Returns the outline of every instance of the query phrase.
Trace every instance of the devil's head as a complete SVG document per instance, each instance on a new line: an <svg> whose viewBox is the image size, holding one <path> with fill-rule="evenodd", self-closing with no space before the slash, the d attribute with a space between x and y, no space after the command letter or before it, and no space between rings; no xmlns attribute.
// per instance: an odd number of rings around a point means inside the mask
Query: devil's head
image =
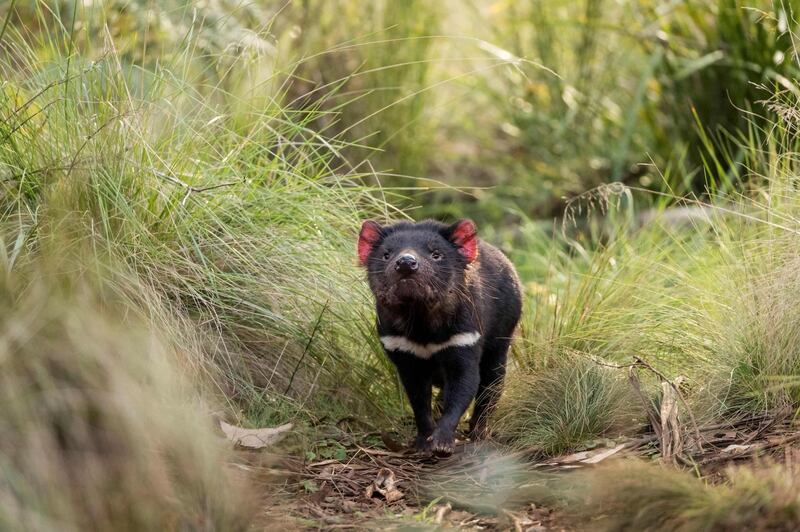
<svg viewBox="0 0 800 532"><path fill-rule="evenodd" d="M363 222L358 242L358 254L361 265L367 268L370 287L380 305L396 309L412 306L423 306L431 310L441 306L463 294L466 269L478 256L478 243L475 224L469 220L462 220L449 226L431 220L417 223L402 222L384 227L371 220Z"/></svg>

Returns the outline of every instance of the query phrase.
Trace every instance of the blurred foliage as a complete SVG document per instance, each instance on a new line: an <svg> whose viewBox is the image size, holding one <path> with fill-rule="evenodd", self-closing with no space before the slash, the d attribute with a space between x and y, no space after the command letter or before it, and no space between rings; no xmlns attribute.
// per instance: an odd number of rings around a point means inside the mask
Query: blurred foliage
<svg viewBox="0 0 800 532"><path fill-rule="evenodd" d="M734 165L716 170L726 179L710 181L704 170L706 150L735 151L734 140L775 117L759 103L779 90L800 94L794 81L799 71L792 44L798 0L690 0L666 3L647 0L581 0L567 4L553 0L522 3L503 0L424 2L298 0L284 1L113 1L103 2L17 2L10 23L41 43L41 61L47 61L54 39L62 50L87 49L90 42L111 44L136 86L156 82L146 73L174 55L187 53L181 42L192 40L190 78L200 96L213 86L237 94L263 93L263 106L279 104L316 113L314 128L332 135L342 135L352 143L340 153L343 162L388 186L417 188L407 206L423 206L418 215L453 216L469 214L474 201L481 201L480 222L561 216L564 196L573 196L604 182L617 181L678 194L704 194L709 187L738 188L741 153L728 154ZM66 30L59 38L41 31L58 21ZM232 76L229 67L246 55L252 62ZM94 45L95 54L108 53Z"/></svg>
<svg viewBox="0 0 800 532"><path fill-rule="evenodd" d="M484 176L481 184L499 186L487 195L513 216L515 210L534 216L560 216L564 206L562 196L573 196L604 182L617 181L678 194L704 192L711 184L703 171L707 149L735 150L729 139L745 135L750 127L764 125L775 116L758 104L779 89L799 93L794 81L799 69L792 50L793 3L715 1L664 2L591 0L568 3L543 0L528 3L500 2L475 7L484 17L491 41L514 56L535 61L533 66L503 69L497 76L479 81L477 86L498 113L489 123L473 124L476 131L485 131L482 153L466 163L466 167L481 166ZM722 169L721 175L731 174L727 186L736 186L736 164ZM733 163L742 162L742 152L729 154ZM556 71L557 76L545 71L538 64ZM754 111L758 119L753 122L748 111ZM454 169L452 174L470 174Z"/></svg>
<svg viewBox="0 0 800 532"><path fill-rule="evenodd" d="M430 99L425 92L433 57L437 52L434 42L444 15L442 5L416 0L401 2L386 0L371 2L330 2L322 0L307 0L289 4L276 20L275 31L287 24L294 24L295 40L294 46L299 62L291 90L299 101L323 101L324 105L337 113L331 119L337 132L345 131L351 139L368 148L370 157L382 170L411 176L422 176L427 170L427 163L434 155L432 144L435 132L426 121L425 113ZM351 163L356 164L366 154L360 150L350 155Z"/></svg>

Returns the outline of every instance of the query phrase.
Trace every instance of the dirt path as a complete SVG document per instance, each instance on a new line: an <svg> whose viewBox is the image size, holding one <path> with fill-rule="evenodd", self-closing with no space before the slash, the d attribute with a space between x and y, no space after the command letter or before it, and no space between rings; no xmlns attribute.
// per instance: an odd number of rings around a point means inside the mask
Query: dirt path
<svg viewBox="0 0 800 532"><path fill-rule="evenodd" d="M425 528L445 527L472 530L517 530L522 531L571 530L576 528L566 511L558 509L563 502L555 487L567 485L575 471L591 471L601 463L627 455L663 462L658 435L650 434L616 441L608 440L607 444L563 456L537 459L531 451L515 451L495 443L460 443L453 456L441 459L400 450L401 446L392 441L376 444L374 438L354 437L340 457L307 462L287 458L284 469L288 472L283 501L272 516L312 530L344 529ZM683 452L666 461L696 472L712 483L725 481L724 468L769 456L775 458L800 442L800 425L786 413L771 413L756 416L733 423L686 431L682 443ZM702 438L702 446L692 441L693 436Z"/></svg>
<svg viewBox="0 0 800 532"><path fill-rule="evenodd" d="M296 466L297 485L301 487L291 504L291 513L314 528L328 529L339 528L369 529L397 526L442 526L470 530L565 530L556 511L531 503L531 488L537 492L537 485L520 490L531 464L526 465L523 456L511 454L495 445L460 444L453 456L443 459L404 452L358 446L350 450L345 460L330 459Z"/></svg>

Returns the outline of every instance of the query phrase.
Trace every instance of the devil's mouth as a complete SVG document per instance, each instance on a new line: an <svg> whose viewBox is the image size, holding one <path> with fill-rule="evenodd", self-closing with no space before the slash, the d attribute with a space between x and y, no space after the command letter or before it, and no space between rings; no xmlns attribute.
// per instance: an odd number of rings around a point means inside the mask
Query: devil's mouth
<svg viewBox="0 0 800 532"><path fill-rule="evenodd" d="M419 282L412 278L401 278L396 283L397 288L409 288L413 287L420 286Z"/></svg>
<svg viewBox="0 0 800 532"><path fill-rule="evenodd" d="M422 296L423 286L416 280L412 278L401 278L395 284L395 293L400 297L406 299L411 299Z"/></svg>

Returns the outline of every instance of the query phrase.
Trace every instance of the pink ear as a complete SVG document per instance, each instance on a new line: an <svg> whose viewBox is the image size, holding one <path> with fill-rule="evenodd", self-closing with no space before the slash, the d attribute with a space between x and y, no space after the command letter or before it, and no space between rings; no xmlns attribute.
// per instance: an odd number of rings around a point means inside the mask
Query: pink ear
<svg viewBox="0 0 800 532"><path fill-rule="evenodd" d="M475 224L470 220L466 219L458 222L450 227L450 241L459 247L459 251L466 259L469 264L477 258L478 252L478 247L477 230Z"/></svg>
<svg viewBox="0 0 800 532"><path fill-rule="evenodd" d="M362 224L359 236L357 249L358 253L359 261L362 266L366 266L370 254L375 244L381 240L382 236L382 229L380 225L374 221L370 220L365 220Z"/></svg>

